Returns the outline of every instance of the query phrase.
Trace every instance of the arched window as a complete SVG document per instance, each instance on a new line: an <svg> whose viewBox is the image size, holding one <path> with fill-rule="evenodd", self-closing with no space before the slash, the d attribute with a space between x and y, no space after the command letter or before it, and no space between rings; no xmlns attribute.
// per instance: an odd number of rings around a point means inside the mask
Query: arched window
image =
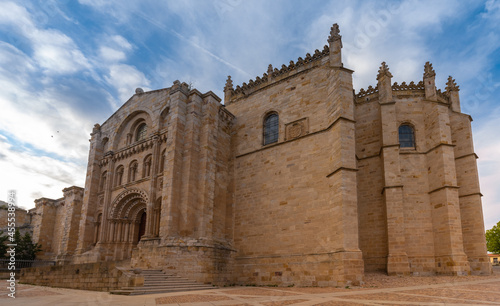
<svg viewBox="0 0 500 306"><path fill-rule="evenodd" d="M264 145L274 143L278 141L279 131L279 118L277 113L270 113L272 114L267 115L264 120Z"/></svg>
<svg viewBox="0 0 500 306"><path fill-rule="evenodd" d="M133 161L130 165L129 167L128 176L128 182L132 182L136 180L137 171L138 169L138 165L137 161Z"/></svg>
<svg viewBox="0 0 500 306"><path fill-rule="evenodd" d="M124 167L120 165L120 166L117 167L116 174L116 179L115 186L119 186L122 185L123 180L124 168Z"/></svg>
<svg viewBox="0 0 500 306"><path fill-rule="evenodd" d="M143 168L143 178L146 177L150 176L151 172L151 168L152 160L151 155L149 155L144 159Z"/></svg>
<svg viewBox="0 0 500 306"><path fill-rule="evenodd" d="M399 127L399 139L400 147L405 148L415 148L415 141L414 130L412 126L408 124L404 124Z"/></svg>
<svg viewBox="0 0 500 306"><path fill-rule="evenodd" d="M141 123L143 124L140 124L136 131L136 141L138 141L142 140L146 138L147 131L147 127L146 123Z"/></svg>

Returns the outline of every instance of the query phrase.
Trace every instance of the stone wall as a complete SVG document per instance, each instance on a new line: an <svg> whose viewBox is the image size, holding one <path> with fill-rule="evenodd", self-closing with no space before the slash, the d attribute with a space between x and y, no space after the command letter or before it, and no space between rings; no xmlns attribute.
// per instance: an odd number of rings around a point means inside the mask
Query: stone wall
<svg viewBox="0 0 500 306"><path fill-rule="evenodd" d="M362 89L356 98L356 154L358 161L358 191L360 247L363 252L366 270L386 270L390 273L422 275L435 273L459 275L474 274L489 274L484 237L484 230L476 162L476 156L473 149L470 116L459 112L458 89L450 76L446 94L442 94L434 85L434 72L430 63L425 64L424 82L405 84L392 84L387 65L383 62L377 78L378 84L376 88L371 87L366 91ZM415 147L400 147L397 128L403 124L410 125L414 131ZM390 253L398 254L398 258L391 261Z"/></svg>
<svg viewBox="0 0 500 306"><path fill-rule="evenodd" d="M195 241L180 243L179 241L173 242L169 245L160 245L152 241L141 242L140 247L132 251L131 266L135 268L150 269L161 269L166 272L181 276L202 283L208 283L221 286L233 283L234 262L232 256L235 251L222 246L218 246L205 242Z"/></svg>
<svg viewBox="0 0 500 306"><path fill-rule="evenodd" d="M94 291L109 291L129 286L132 287L142 286L144 283L144 277L122 269L117 268L113 262L99 263L77 264L58 266L53 266L30 268L22 269L19 280L19 283L65 288L91 290Z"/></svg>
<svg viewBox="0 0 500 306"><path fill-rule="evenodd" d="M342 285L361 282L363 278L363 266L361 253L358 246L358 239L355 144L351 71L331 64L327 51L323 53L315 52L316 57L299 66L290 65L267 75L267 85L246 91L243 84L243 94L237 87L234 98L226 102L228 110L236 116L233 141L235 158L235 202L234 211L235 279L238 284L313 286ZM263 144L263 122L270 112L279 115L279 135L276 143Z"/></svg>
<svg viewBox="0 0 500 306"><path fill-rule="evenodd" d="M15 215L15 228L19 230L20 233L23 237L27 232L33 237L33 231L31 223L32 218L32 214L30 212L16 206ZM8 228L8 203L0 201L0 230L7 234Z"/></svg>
<svg viewBox="0 0 500 306"><path fill-rule="evenodd" d="M70 256L74 255L78 233L77 229L79 224L81 208L81 202L83 195L83 188L74 186L63 189L64 197L56 200L52 199L44 198L37 199L35 208L31 210L33 215L32 219L33 233L33 241L39 243L42 247L42 251L36 257L40 259L51 260L57 260L61 262L67 262Z"/></svg>

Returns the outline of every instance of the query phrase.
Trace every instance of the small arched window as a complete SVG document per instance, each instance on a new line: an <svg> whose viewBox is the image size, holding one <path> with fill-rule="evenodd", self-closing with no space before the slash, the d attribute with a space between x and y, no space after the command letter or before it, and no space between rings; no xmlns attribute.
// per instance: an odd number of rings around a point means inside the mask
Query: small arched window
<svg viewBox="0 0 500 306"><path fill-rule="evenodd" d="M141 123L143 124L140 124L136 131L136 141L138 141L142 140L146 138L147 131L147 127L146 123Z"/></svg>
<svg viewBox="0 0 500 306"><path fill-rule="evenodd" d="M404 124L399 127L399 141L400 147L405 148L415 148L415 139L414 130L412 126L408 124Z"/></svg>
<svg viewBox="0 0 500 306"><path fill-rule="evenodd" d="M151 155L149 155L144 159L143 168L143 173L142 178L150 176L151 172L152 159Z"/></svg>
<svg viewBox="0 0 500 306"><path fill-rule="evenodd" d="M115 186L119 186L122 185L123 181L124 167L120 165L120 166L117 167L116 174L116 179Z"/></svg>
<svg viewBox="0 0 500 306"><path fill-rule="evenodd" d="M137 173L138 167L138 165L137 161L133 161L129 166L128 177L128 182L132 182L136 180Z"/></svg>
<svg viewBox="0 0 500 306"><path fill-rule="evenodd" d="M279 131L279 117L277 113L272 113L268 115L267 115L264 120L264 145L274 143L278 141Z"/></svg>

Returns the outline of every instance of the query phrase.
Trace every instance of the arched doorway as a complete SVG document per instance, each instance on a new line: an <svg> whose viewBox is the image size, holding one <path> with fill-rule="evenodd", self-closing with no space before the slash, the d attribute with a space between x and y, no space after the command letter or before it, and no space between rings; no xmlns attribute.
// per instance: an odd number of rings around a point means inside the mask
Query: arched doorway
<svg viewBox="0 0 500 306"><path fill-rule="evenodd" d="M146 210L145 210L140 214L139 225L137 241L138 242L140 241L142 236L145 234L146 230Z"/></svg>
<svg viewBox="0 0 500 306"><path fill-rule="evenodd" d="M120 260L130 258L133 249L136 247L142 236L146 235L146 204L148 200L147 194L143 191L138 189L128 189L116 197L114 201L107 220L109 224L107 233L103 233L107 239L107 246L113 253L113 260Z"/></svg>

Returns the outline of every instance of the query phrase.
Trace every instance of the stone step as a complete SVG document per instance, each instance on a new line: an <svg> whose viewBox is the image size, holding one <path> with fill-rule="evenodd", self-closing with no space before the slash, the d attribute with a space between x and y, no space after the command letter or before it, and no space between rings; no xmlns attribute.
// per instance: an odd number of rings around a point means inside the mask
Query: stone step
<svg viewBox="0 0 500 306"><path fill-rule="evenodd" d="M178 276L174 276L158 275L144 275L144 277L150 278L154 279L152 278L162 278L177 279L181 279L183 278Z"/></svg>
<svg viewBox="0 0 500 306"><path fill-rule="evenodd" d="M184 278L176 277L178 278L168 277L149 277L145 276L145 280L151 280L155 281L162 280L181 281L191 281L191 280Z"/></svg>
<svg viewBox="0 0 500 306"><path fill-rule="evenodd" d="M141 274L144 276L144 285L141 287L124 287L119 290L115 290L110 293L114 294L129 295L150 294L157 293L175 292L199 290L207 290L217 288L211 285L202 284L171 274L166 274L161 270L142 270Z"/></svg>
<svg viewBox="0 0 500 306"><path fill-rule="evenodd" d="M151 294L162 293L179 292L188 291L207 290L216 289L216 287L200 288L185 287L153 289L153 290L144 289L140 287L133 290L115 290L110 292L111 294L124 295L134 295Z"/></svg>
<svg viewBox="0 0 500 306"><path fill-rule="evenodd" d="M144 285L143 287L151 288L164 287L169 287L167 288L174 287L199 287L203 286L208 287L214 287L210 285L197 284L189 283L180 283L176 284L172 283L170 284L154 284Z"/></svg>
<svg viewBox="0 0 500 306"><path fill-rule="evenodd" d="M188 285L184 284L179 284L179 285L159 286L154 286L134 287L124 287L120 289L125 290L143 290L156 289L163 288L167 289L186 288L200 288L213 289L214 287L215 286L207 285L196 285L190 284Z"/></svg>
<svg viewBox="0 0 500 306"><path fill-rule="evenodd" d="M152 282L148 281L144 283L144 286L155 285L153 286L162 285L166 285L164 286L180 284L186 285L193 284L198 284L196 283L195 283L187 281L178 282L168 281L164 281Z"/></svg>

